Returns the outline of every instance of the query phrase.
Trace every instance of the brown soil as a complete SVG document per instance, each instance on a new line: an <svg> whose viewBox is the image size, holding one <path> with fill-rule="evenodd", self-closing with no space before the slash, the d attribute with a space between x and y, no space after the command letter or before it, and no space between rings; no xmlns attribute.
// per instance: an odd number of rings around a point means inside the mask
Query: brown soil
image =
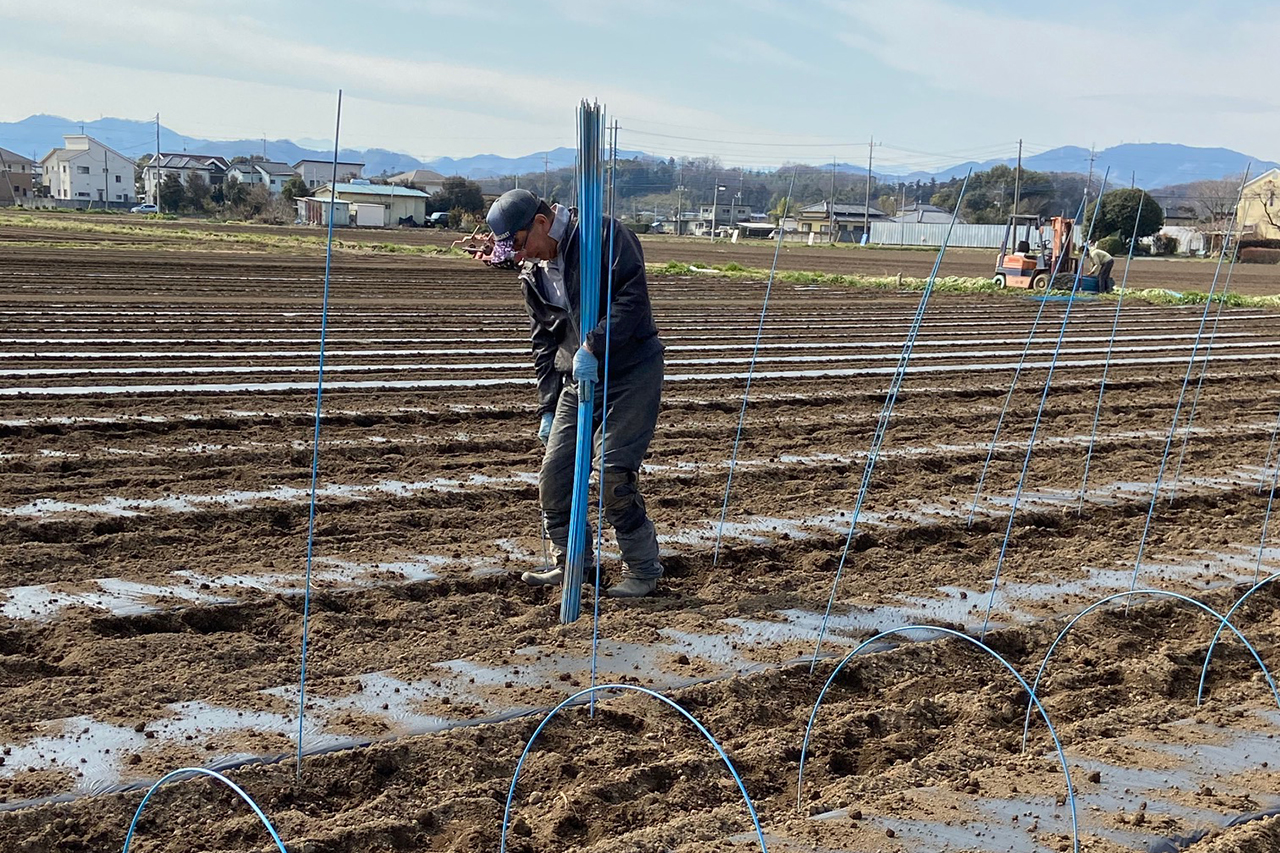
<svg viewBox="0 0 1280 853"><path fill-rule="evenodd" d="M289 728L182 724L207 704L252 719L290 719L295 712L308 510L321 269L313 256L14 246L0 255L0 275L17 284L0 298L0 390L23 388L0 416L0 584L16 611L0 619L0 741L20 751L83 717L135 734L121 763L120 782L145 783L180 765L292 753ZM669 357L664 405L644 480L669 571L658 598L601 605L601 680L665 687L727 747L776 850L919 849L910 821L961 822L986 807L1031 804L1000 831L1058 850L1070 833L1061 773L1041 723L1025 756L1019 749L1025 693L992 661L959 640L916 642L859 659L839 677L817 720L800 813L795 781L806 720L832 662L807 674L815 634L795 612L822 613L833 584L871 433L918 296L790 286L775 288L733 481L731 534L717 564L711 550L764 284L663 278L651 283ZM294 852L495 850L514 764L542 715L468 726L518 709L546 709L589 684L590 618L560 627L558 595L522 586L516 575L540 559L534 472L539 461L521 307L512 276L455 259L340 255L333 267L307 686L317 733L346 741L392 740L306 759L300 783L290 761L236 770L232 777L260 802ZM1038 302L938 295L931 304L839 588L832 653L906 621L905 611L977 634L1009 515L995 502L968 528L965 513ZM1085 507L1036 497L1078 489L1114 307L1091 302L1075 308L1025 485L1033 502L1018 512L1000 583L1025 595L998 606L991 645L1030 678L1064 620L1106 593L1079 584L1107 570L1127 589L1150 493L1124 485L1154 479L1202 310L1132 306L1121 313ZM751 850L755 845L741 800L715 754L674 711L636 694L558 717L541 736L522 775L509 850ZM1279 721L1254 661L1231 639L1215 652L1207 703L1197 710L1194 686L1214 624L1185 606L1147 601L1083 621L1055 654L1044 697L1072 764L1180 770L1185 764L1139 743L1179 743L1195 753L1215 738L1251 732L1266 741ZM1225 611L1248 585L1267 503L1256 487L1276 419L1276 313L1226 309L1200 396L1176 500L1158 504L1140 583L1194 596ZM1229 817L1268 807L1280 756L1254 751L1193 791L1170 781L1148 807L1108 805L1082 816L1089 850L1110 851L1201 827L1201 812ZM197 779L172 786L149 804L134 849L147 852L268 850L266 833L227 791ZM141 790L0 812L0 848L41 853L118 850ZM1047 371L1033 367L1014 393L984 492L1005 500L1014 493ZM79 772L33 766L0 777L0 798L12 805L75 791ZM1270 666L1280 659L1276 592L1258 593L1235 620ZM1213 850L1251 850L1275 828L1257 823L1216 834ZM1049 302L1031 348L1039 364L1053 351L1064 306ZM816 250L809 257L931 264L925 253ZM1072 769L1083 795L1121 794L1117 786ZM761 265L752 246L697 260ZM408 737L422 715L462 727ZM678 259L685 245L653 242L650 260ZM102 593L123 595L146 611L103 607Z"/></svg>

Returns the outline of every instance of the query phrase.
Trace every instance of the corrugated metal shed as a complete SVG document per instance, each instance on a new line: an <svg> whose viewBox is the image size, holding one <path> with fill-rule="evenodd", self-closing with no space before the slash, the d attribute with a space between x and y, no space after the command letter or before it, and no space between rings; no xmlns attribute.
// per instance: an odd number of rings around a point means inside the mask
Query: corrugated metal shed
<svg viewBox="0 0 1280 853"><path fill-rule="evenodd" d="M872 222L870 243L884 245L904 245L940 247L947 234L950 224L905 223L893 222ZM955 248L982 248L999 249L1006 230L1006 225L956 224L948 245ZM1078 247L1080 238L1079 229L1073 229L1074 242Z"/></svg>

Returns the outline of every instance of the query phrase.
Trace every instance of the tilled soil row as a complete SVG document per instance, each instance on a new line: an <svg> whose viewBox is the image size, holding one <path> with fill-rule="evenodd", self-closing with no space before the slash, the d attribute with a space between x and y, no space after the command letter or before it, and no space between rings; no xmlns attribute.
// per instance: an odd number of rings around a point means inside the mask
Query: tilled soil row
<svg viewBox="0 0 1280 853"><path fill-rule="evenodd" d="M1071 818L1062 771L1039 720L1032 728L1029 752L1019 750L1026 695L988 656L958 640L941 640L868 656L847 667L825 698L809 746L798 812L796 779L806 723L831 663L823 663L812 677L804 665L679 690L673 697L723 744L754 802L773 849L899 847L974 821L969 843L982 849L1017 835L1048 849L1070 850ZM1197 710L1192 687L1211 627L1174 605L1159 603L1101 616L1080 626L1058 653L1042 690L1047 709L1065 746L1087 848L1111 853L1203 827L1181 813L1236 815L1258 810L1267 797L1246 791L1274 789L1276 771L1255 755L1238 776L1213 778L1196 790L1140 789L1141 805L1119 795L1129 771L1155 759L1149 742L1193 751L1207 745L1205 731L1229 732L1266 705L1248 659L1225 646L1215 658L1216 680L1208 705ZM677 851L758 849L740 793L707 742L671 709L635 694L602 702L594 720L583 709L569 710L545 728L532 748L517 789L507 848L514 850ZM540 718L534 717L478 728L467 728L309 759L299 781L290 762L238 770L233 777L269 814L291 849L351 853L368 849L486 851L497 848L509 782ZM225 788L196 779L168 787L147 806L135 842L146 851L265 849L264 831ZM119 846L141 791L0 814L0 834L26 853L85 853ZM988 636L991 646L1023 672L1033 671L1055 630L1047 626L1001 630ZM1273 596L1240 621L1264 653L1277 651ZM1258 826L1248 825L1215 837L1213 850L1241 850ZM1004 820L984 833L992 809Z"/></svg>
<svg viewBox="0 0 1280 853"><path fill-rule="evenodd" d="M13 750L0 795L9 803L70 791L107 763L127 782L237 754L288 754L300 631L311 426L307 392L103 396L89 390L73 398L29 397L0 427L0 507L32 509L0 520L5 584L52 600L50 615L4 619L0 663L6 699L0 733ZM517 708L547 708L585 685L591 620L558 627L558 594L526 588L515 575L539 561L531 387L327 393L322 450L319 501L309 687L315 731L356 741L406 734L421 717L471 724ZM636 603L604 602L600 626L608 678L666 688L811 655L818 620L833 584L886 376L820 374L756 380L720 559L711 553L743 379L672 381L645 484L666 545L664 595ZM963 821L965 808L1025 809L999 828L1059 848L1070 826L1041 727L1030 758L1019 757L1020 689L992 678L994 663L956 641L914 645L855 664L819 717L801 814L793 812L799 741L824 669L769 670L676 693L726 744L760 807L774 849L921 848L910 821ZM964 518L1013 369L909 377L839 587L828 649L842 651L879 630L922 620L977 632L994 572L1045 369L1026 370L986 480L987 508L969 528ZM1127 588L1199 309L1124 311L1120 335L1173 334L1165 360L1113 367L1083 515L1074 511L1101 368L1079 364L1057 372L1001 577L995 646L1030 675L1062 621L1110 589ZM1097 805L1093 850L1133 849L1141 836L1191 830L1199 813L1234 814L1270 805L1251 793L1276 787L1254 751L1195 795L1156 784L1149 809L1102 798L1126 768L1184 767L1185 761L1135 749L1136 740L1195 741L1184 721L1241 737L1269 731L1256 663L1231 640L1215 654L1209 711L1195 711L1193 686L1214 625L1201 614L1163 603L1089 620L1057 654L1046 702L1075 762L1111 761L1098 780L1078 783ZM670 712L635 698L609 702L593 723L577 712L552 725L529 763L511 850L747 850L755 843L716 759ZM236 772L300 851L495 849L505 787L534 722L518 719L311 758L301 787L284 764ZM1274 322L1256 311L1224 313L1223 332L1246 332L1251 363L1215 359L1203 389L1176 502L1158 504L1140 579L1228 609L1250 577L1268 501L1257 491L1275 417ZM224 336L297 335L289 293L315 298L317 278L269 285L267 278L306 274L307 258L205 259L178 253L126 278L68 265L61 283L0 305L0 337L182 337L174 351L201 351ZM439 350L468 349L477 335L520 347L510 273L381 257L360 268L370 287L349 303L352 336L456 336ZM917 298L794 288L781 298L766 343L891 341L904 332ZM221 793L193 781L159 795L138 850L266 848L259 826ZM29 851L95 850L121 843L134 792L0 814L0 836ZM666 279L654 291L676 345L752 340L761 287ZM1036 303L937 298L938 351L959 362L1029 330ZM1238 620L1266 662L1276 660L1275 594L1259 592ZM84 719L86 767L40 769L33 749L64 750ZM40 343L18 369L82 364L77 343ZM1108 335L1111 312L1084 305L1071 336ZM123 756L93 740L103 723L126 736ZM1062 306L1049 305L1038 340L1053 341ZM100 597L145 604L151 612L128 612ZM891 368L894 346L868 350Z"/></svg>

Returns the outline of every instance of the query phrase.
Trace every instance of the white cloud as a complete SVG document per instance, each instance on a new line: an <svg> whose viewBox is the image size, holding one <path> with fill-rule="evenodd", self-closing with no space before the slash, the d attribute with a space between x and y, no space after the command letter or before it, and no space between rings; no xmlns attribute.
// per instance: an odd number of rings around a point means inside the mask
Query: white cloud
<svg viewBox="0 0 1280 853"><path fill-rule="evenodd" d="M472 64L399 58L384 53L317 47L279 34L261 21L241 15L229 15L207 2L165 8L163 29L142 25L153 13L153 4L139 0L116 0L108 5L90 0L62 0L59 27L50 40L80 44L131 45L133 55L153 64L150 72L177 68L191 73L237 81L235 88L267 81L286 88L316 91L343 89L358 97L405 105L502 116L536 125L572 126L572 111L582 97L598 98L616 112L697 126L724 124L713 112L677 106L647 93L632 91L598 79L585 81L547 75L532 59L526 71L508 73ZM0 14L34 24L49 23L41 10L19 0L0 0ZM221 109L240 110L237 98L224 98ZM156 94L164 95L172 87L161 86ZM173 37L188 32L199 37Z"/></svg>
<svg viewBox="0 0 1280 853"><path fill-rule="evenodd" d="M806 62L767 42L753 37L738 35L714 40L709 44L709 52L716 57L739 65L759 69L762 65L794 72L812 73L813 69L812 63Z"/></svg>
<svg viewBox="0 0 1280 853"><path fill-rule="evenodd" d="M1109 144L1137 136L1198 145L1246 145L1265 156L1280 135L1280 95L1270 74L1257 73L1259 57L1275 55L1274 33L1280 30L1280 10L1274 7L1228 18L1198 8L1181 13L1175 8L1156 15L1132 15L1122 6L1110 7L1105 21L1060 16L1039 6L1020 12L985 13L947 0L822 0L834 16L828 24L838 39L898 72L904 72L959 101L972 100L976 107L1002 102L1040 137L1046 131ZM1007 121L1009 116L991 116L991 120Z"/></svg>

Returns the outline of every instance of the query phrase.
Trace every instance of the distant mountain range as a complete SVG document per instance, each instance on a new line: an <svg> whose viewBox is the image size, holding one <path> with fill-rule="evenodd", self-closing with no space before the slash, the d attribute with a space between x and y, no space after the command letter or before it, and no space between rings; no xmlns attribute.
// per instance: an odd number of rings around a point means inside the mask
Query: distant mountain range
<svg viewBox="0 0 1280 853"><path fill-rule="evenodd" d="M1095 174L1110 168L1114 185L1126 185L1132 180L1148 188L1238 176L1251 161L1254 175L1279 166L1276 162L1261 161L1230 149L1193 147L1166 143L1124 144L1098 152L1094 162ZM54 148L61 147L63 134L86 133L134 159L156 150L156 126L153 122L107 118L82 123L51 115L34 115L17 122L0 122L0 147L38 159ZM443 157L426 160L380 148L339 150L340 159L365 163L365 177L423 168L445 174L481 179L573 167L576 151L562 147L515 158L486 154L462 158ZM184 135L160 125L160 148L166 152L188 151L230 157L265 153L269 159L292 163L302 159L331 160L332 154L321 140L254 139L213 141ZM1066 146L1023 158L1024 168L1043 172L1088 172L1090 152L1081 147ZM1015 166L1014 158L960 164L935 172L890 173L874 170L876 178L889 181L943 181L963 176L969 168L979 171L1001 164ZM865 167L846 163L835 166L841 172L866 174ZM621 158L651 157L641 151L618 151Z"/></svg>
<svg viewBox="0 0 1280 853"><path fill-rule="evenodd" d="M1098 152L1093 164L1094 175L1100 178L1109 168L1111 186L1128 185L1133 180L1139 187L1154 188L1200 181L1239 177L1251 163L1251 173L1255 175L1277 167L1277 163L1257 159L1229 149L1217 148L1201 148L1169 143L1121 144ZM1064 146L1023 158L1023 168L1041 172L1089 173L1090 149L1073 146ZM998 165L1016 166L1016 157L979 162L971 161L936 172L914 172L903 176L872 171L878 179L891 181L942 180L963 177L971 167L976 173ZM866 175L866 168L852 164L837 164L837 171Z"/></svg>

